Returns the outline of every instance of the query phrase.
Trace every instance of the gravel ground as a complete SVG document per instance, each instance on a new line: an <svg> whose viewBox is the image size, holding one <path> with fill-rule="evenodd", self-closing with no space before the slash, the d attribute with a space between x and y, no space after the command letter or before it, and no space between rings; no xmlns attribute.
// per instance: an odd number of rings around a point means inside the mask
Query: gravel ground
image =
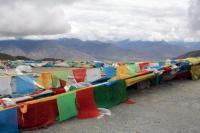
<svg viewBox="0 0 200 133"><path fill-rule="evenodd" d="M46 128L33 131L31 132L38 133L199 133L200 131L200 81L180 80L167 82L161 85L151 87L150 89L138 90L131 88L127 91L130 98L137 102L132 105L125 104L123 103L111 109L112 115L104 117L100 119L95 119L79 120L75 118L66 121L61 123L57 123Z"/></svg>

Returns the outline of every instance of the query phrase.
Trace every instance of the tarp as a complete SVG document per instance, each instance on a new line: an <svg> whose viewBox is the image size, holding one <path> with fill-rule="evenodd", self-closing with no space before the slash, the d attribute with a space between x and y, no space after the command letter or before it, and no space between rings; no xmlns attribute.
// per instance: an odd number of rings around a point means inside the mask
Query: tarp
<svg viewBox="0 0 200 133"><path fill-rule="evenodd" d="M67 120L68 119L77 115L76 102L76 95L73 91L72 93L66 93L58 96L57 98L57 102L59 114L59 121Z"/></svg>
<svg viewBox="0 0 200 133"><path fill-rule="evenodd" d="M17 115L17 109L15 108L11 108L9 109L8 109L0 111L0 132L3 133L16 133L20 132L18 130Z"/></svg>
<svg viewBox="0 0 200 133"><path fill-rule="evenodd" d="M193 65L191 68L191 75L193 80L197 80L200 79L200 64L198 65Z"/></svg>
<svg viewBox="0 0 200 133"><path fill-rule="evenodd" d="M93 92L93 88L90 88L82 90L76 92L76 100L77 104L78 116L77 116L79 119L83 119L92 118L99 116L100 114L97 108L94 98Z"/></svg>
<svg viewBox="0 0 200 133"><path fill-rule="evenodd" d="M86 69L85 68L81 68L79 69L74 69L72 70L74 77L77 83L78 82L84 82L85 81L86 73Z"/></svg>
<svg viewBox="0 0 200 133"><path fill-rule="evenodd" d="M10 84L11 82L11 77L2 77L0 80L0 94L3 95L7 95L12 93L12 89Z"/></svg>
<svg viewBox="0 0 200 133"><path fill-rule="evenodd" d="M105 84L98 86L97 85L94 89L94 95L97 106L101 108L110 108L114 106L115 105L117 105L122 102L126 100L127 100L126 85L124 80L120 80L118 81L112 81L111 83Z"/></svg>
<svg viewBox="0 0 200 133"><path fill-rule="evenodd" d="M34 85L34 77L31 75L19 75L21 76L16 76L16 93L19 94L26 94L31 93L35 91L37 87Z"/></svg>
<svg viewBox="0 0 200 133"><path fill-rule="evenodd" d="M22 128L31 129L29 130L45 127L54 123L58 115L57 104L56 99L53 100L50 100L42 102L35 102L34 104L30 104L22 106L18 109L18 119L19 127Z"/></svg>

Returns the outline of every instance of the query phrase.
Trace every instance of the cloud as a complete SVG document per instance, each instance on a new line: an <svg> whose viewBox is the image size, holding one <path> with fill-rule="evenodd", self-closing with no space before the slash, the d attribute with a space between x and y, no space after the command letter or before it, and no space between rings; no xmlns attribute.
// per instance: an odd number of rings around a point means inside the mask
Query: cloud
<svg viewBox="0 0 200 133"><path fill-rule="evenodd" d="M189 26L190 29L193 34L193 35L200 36L200 0L191 0L190 3L188 18Z"/></svg>
<svg viewBox="0 0 200 133"><path fill-rule="evenodd" d="M186 16L188 15L189 0L122 0L98 0L0 0L0 38L11 37L36 38L34 39L45 38L54 38L66 36L79 38L85 40L99 40L120 39L124 39L128 38L134 40L142 39L143 40L175 40L194 39L196 38L192 33L188 32L188 21L189 23L189 28L198 32L198 24L200 19L196 20L195 18L199 18L199 7L198 9L199 0L192 0L189 10L190 17Z"/></svg>
<svg viewBox="0 0 200 133"><path fill-rule="evenodd" d="M0 0L0 37L22 37L32 35L52 35L63 34L69 32L71 27L67 20L66 19L63 8L73 2L73 0L13 0Z"/></svg>
<svg viewBox="0 0 200 133"><path fill-rule="evenodd" d="M71 25L72 30L71 32L73 36L77 37L84 39L93 39L91 40L100 39L124 39L129 38L135 40L139 39L146 40L163 40L161 39L170 40L175 40L184 39L186 35L185 34L187 28L186 24L188 0L181 0L183 1L175 0L170 0L166 1L158 0L148 0L150 1L142 0L123 0L123 3L119 0L103 0L97 1L80 3L76 3L71 6L65 10L66 15Z"/></svg>

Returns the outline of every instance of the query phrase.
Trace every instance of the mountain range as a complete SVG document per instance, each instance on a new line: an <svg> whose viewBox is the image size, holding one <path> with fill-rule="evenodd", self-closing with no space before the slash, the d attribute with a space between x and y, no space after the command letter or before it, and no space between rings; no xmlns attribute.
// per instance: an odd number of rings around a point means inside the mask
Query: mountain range
<svg viewBox="0 0 200 133"><path fill-rule="evenodd" d="M9 54L13 56L24 56L28 58L36 59L49 58L56 58L70 60L150 60L154 60L170 58L176 57L190 51L196 50L200 50L200 42L168 42L163 40L161 41L140 41L142 40L134 41L129 40L115 41L83 41L79 39L73 38L60 38L62 39L46 40L28 40L24 39L12 40L0 40L0 53L4 53Z"/></svg>

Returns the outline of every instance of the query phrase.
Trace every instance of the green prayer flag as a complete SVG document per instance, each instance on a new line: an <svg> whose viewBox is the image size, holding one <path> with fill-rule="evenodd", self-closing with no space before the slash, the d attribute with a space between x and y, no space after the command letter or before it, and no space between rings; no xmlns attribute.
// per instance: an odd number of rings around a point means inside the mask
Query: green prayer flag
<svg viewBox="0 0 200 133"><path fill-rule="evenodd" d="M139 68L138 64L134 63L135 64L129 64L127 65L129 73L129 75L133 75L137 73L138 71L139 73Z"/></svg>
<svg viewBox="0 0 200 133"><path fill-rule="evenodd" d="M96 103L97 106L103 108L111 108L113 106L110 99L109 88L107 85L101 85L96 87L95 86L93 93L94 91L94 96Z"/></svg>
<svg viewBox="0 0 200 133"><path fill-rule="evenodd" d="M125 80L120 80L110 85L111 89L110 90L111 97L112 95L111 99L114 105L120 104L122 102L126 101L128 99L126 87L126 83Z"/></svg>
<svg viewBox="0 0 200 133"><path fill-rule="evenodd" d="M68 80L69 74L69 72L65 71L57 71L53 73L56 77L62 80Z"/></svg>
<svg viewBox="0 0 200 133"><path fill-rule="evenodd" d="M53 75L52 78L52 87L56 88L60 86L60 81L58 77L57 79L57 77Z"/></svg>
<svg viewBox="0 0 200 133"><path fill-rule="evenodd" d="M73 93L68 93L61 95L60 94L57 98L57 103L59 114L59 121L63 121L68 119L77 115L76 102L76 95L73 91Z"/></svg>
<svg viewBox="0 0 200 133"><path fill-rule="evenodd" d="M76 87L72 85L69 87L69 91L72 91L77 90L77 87Z"/></svg>
<svg viewBox="0 0 200 133"><path fill-rule="evenodd" d="M59 87L60 87L60 80L66 80L64 81L68 80L69 74L69 72L65 71L55 71L54 73L53 71L52 82L52 87L56 88Z"/></svg>
<svg viewBox="0 0 200 133"><path fill-rule="evenodd" d="M94 88L94 95L97 106L103 108L110 108L121 103L122 102L128 99L126 89L126 84L124 80L119 80L117 81L113 81L112 83L106 84L99 86L98 86Z"/></svg>

